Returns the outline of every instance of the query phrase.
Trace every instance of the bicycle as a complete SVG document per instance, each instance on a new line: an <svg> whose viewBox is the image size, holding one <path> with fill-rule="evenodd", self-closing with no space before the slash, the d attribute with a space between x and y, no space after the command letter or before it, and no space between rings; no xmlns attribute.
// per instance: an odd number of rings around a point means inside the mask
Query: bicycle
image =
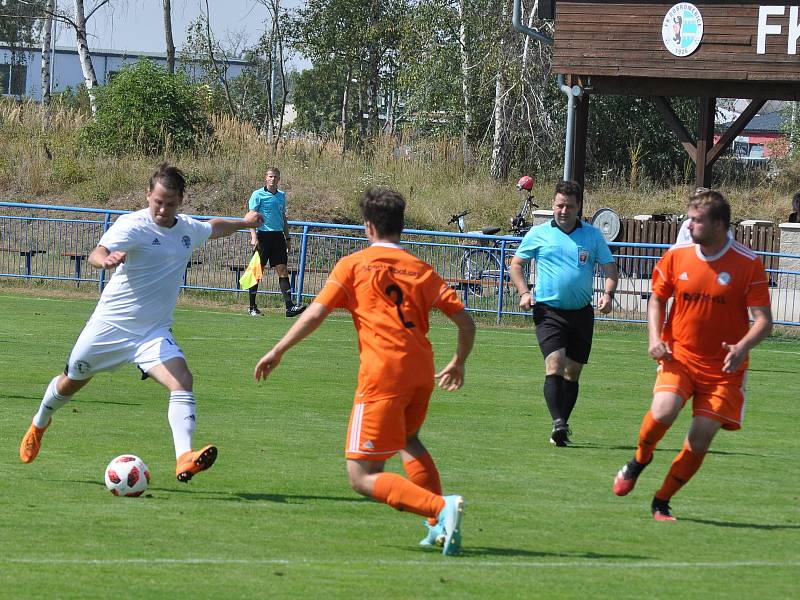
<svg viewBox="0 0 800 600"><path fill-rule="evenodd" d="M518 246L519 241L492 239L491 245L465 249L460 261L461 281L459 287L473 296L482 297L496 291L502 278L507 287L510 281L508 266L512 254L507 251ZM508 231L510 236L522 238L531 227L530 218L532 211L538 207L531 192L527 189L528 193L523 200L516 214L511 220L511 226ZM492 237L501 231L501 227L485 227L478 231L466 231L466 218L470 211L463 211L451 217L447 224L455 223L461 233L478 234ZM501 251L505 247L505 268L501 268Z"/></svg>

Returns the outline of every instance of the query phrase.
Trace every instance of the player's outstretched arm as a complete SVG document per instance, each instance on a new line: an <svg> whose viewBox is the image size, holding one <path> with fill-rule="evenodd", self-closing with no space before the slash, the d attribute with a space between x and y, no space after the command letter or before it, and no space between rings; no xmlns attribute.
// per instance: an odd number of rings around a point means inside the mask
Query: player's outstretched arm
<svg viewBox="0 0 800 600"><path fill-rule="evenodd" d="M98 245L90 254L87 260L89 264L98 269L107 269L114 268L125 261L127 255L125 252L117 251L111 252L104 246Z"/></svg>
<svg viewBox="0 0 800 600"><path fill-rule="evenodd" d="M263 222L263 216L256 211L251 210L247 212L243 219L226 219L216 218L208 221L212 228L212 232L209 239L214 239L229 236L242 229L254 229L260 226Z"/></svg>
<svg viewBox="0 0 800 600"><path fill-rule="evenodd" d="M448 315L458 328L458 336L456 352L448 365L435 375L441 389L453 391L462 387L465 376L465 362L473 347L476 327L474 321L467 311L463 309L452 315Z"/></svg>
<svg viewBox="0 0 800 600"><path fill-rule="evenodd" d="M309 335L321 324L330 312L328 308L317 302L313 303L306 309L278 343L266 354L259 360L255 368L254 374L255 380L264 380L279 364L283 354L296 344Z"/></svg>
<svg viewBox="0 0 800 600"><path fill-rule="evenodd" d="M739 368L748 355L749 351L771 334L773 323L773 319L770 307L751 307L750 311L753 317L753 324L745 335L735 344L722 343L727 352L723 365L723 372L734 372Z"/></svg>

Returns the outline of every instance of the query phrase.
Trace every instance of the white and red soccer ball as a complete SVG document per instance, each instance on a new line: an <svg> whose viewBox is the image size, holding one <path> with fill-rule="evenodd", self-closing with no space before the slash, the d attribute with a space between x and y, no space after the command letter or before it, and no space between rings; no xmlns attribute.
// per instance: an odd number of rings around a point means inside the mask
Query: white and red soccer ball
<svg viewBox="0 0 800 600"><path fill-rule="evenodd" d="M118 456L111 461L106 468L104 477L106 486L115 496L122 496L133 497L140 496L147 488L150 478L149 468L139 457L129 454Z"/></svg>

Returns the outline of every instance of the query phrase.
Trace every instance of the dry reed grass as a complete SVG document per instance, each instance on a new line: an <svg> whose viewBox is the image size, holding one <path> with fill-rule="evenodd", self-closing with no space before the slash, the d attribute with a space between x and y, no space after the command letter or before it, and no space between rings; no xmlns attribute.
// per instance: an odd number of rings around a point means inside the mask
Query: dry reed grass
<svg viewBox="0 0 800 600"><path fill-rule="evenodd" d="M42 130L42 106L33 102L0 101L0 189L7 199L128 209L141 207L144 185L157 162L168 159L185 169L190 183L187 211L203 214L240 214L252 190L260 185L267 166L280 166L289 200L289 214L292 219L331 222L358 222L356 200L368 185L392 185L407 196L409 227L444 229L451 214L469 209L468 226L474 230L487 225L507 226L520 201L512 181L494 182L483 165L465 165L459 140L445 137L383 136L369 142L363 153L343 152L341 132L326 137L302 136L284 138L275 153L254 125L223 116L213 118L214 138L194 152L180 154L170 151L158 158L134 151L116 158L88 151L79 144L79 131L89 118L84 113L61 106L51 106L47 131ZM605 206L624 216L648 213L682 213L693 184L662 186L643 179L632 189L624 178L609 177L590 182L586 195L584 213L588 215ZM759 218L781 222L789 212L789 199L800 183L800 161L785 161L777 178L769 179L765 173L753 178L749 185L721 183L720 188L731 200L736 219ZM557 174L537 179L535 194L542 208L548 208Z"/></svg>

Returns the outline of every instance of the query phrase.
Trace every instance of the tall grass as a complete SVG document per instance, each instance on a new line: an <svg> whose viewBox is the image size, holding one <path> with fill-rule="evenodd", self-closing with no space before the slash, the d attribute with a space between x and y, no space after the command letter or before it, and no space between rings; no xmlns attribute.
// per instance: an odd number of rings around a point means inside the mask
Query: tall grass
<svg viewBox="0 0 800 600"><path fill-rule="evenodd" d="M254 125L225 116L215 116L213 122L215 133L212 140L190 153L169 152L156 158L137 151L135 143L127 154L111 157L80 144L79 134L89 117L83 112L58 105L50 107L48 128L42 128L43 107L35 102L0 101L0 192L8 198L126 209L141 207L144 184L158 161L167 160L179 164L188 174L190 189L186 209L201 214L241 214L251 191L261 185L267 166L280 166L288 195L290 219L357 223L356 199L368 185L387 184L402 190L409 202L409 227L444 228L451 214L468 209L470 228L490 225L507 226L520 201L513 184L519 172L503 183L490 178L485 163L465 164L459 140L442 136L381 136L368 142L361 152L342 152L342 136L289 136L274 151ZM591 215L602 207L610 207L623 216L663 212L684 213L686 196L695 187L688 167L682 185L656 183L641 173L632 186L624 165L617 170L588 178L584 214ZM745 177L727 167L718 169L719 188L730 198L736 219L758 218L781 222L789 212L789 199L800 183L800 161L785 160L776 177L765 171L754 171ZM560 173L531 173L537 182L534 192L542 208L548 208L553 186Z"/></svg>

